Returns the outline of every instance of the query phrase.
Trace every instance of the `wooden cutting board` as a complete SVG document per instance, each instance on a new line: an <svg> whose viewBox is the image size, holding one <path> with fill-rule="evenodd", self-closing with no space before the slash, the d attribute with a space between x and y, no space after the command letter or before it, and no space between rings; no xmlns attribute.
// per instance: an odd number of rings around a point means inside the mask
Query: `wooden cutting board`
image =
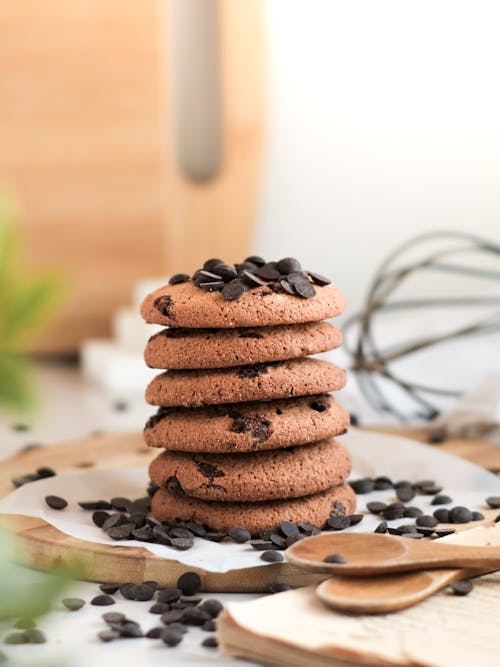
<svg viewBox="0 0 500 667"><path fill-rule="evenodd" d="M202 578L204 590L224 592L263 592L271 581L286 582L295 586L306 585L321 581L325 576L304 573L287 563L281 563L236 570L225 573L215 573L181 564L174 557L166 559L156 556L144 548L112 546L82 541L64 534L40 519L14 515L2 518L4 523L18 536L18 558L25 565L44 570L65 562L78 562L86 579L101 582L138 582L155 579L162 586L173 585L183 572L196 570ZM0 498L13 491L12 479L32 472L41 466L52 466L57 472L124 467L146 466L157 453L144 446L141 433L101 435L45 448L36 449L19 454L3 462L0 468ZM480 441L453 439L438 447L496 471L500 468L500 449L494 445ZM400 429L397 433L425 440L425 433Z"/></svg>

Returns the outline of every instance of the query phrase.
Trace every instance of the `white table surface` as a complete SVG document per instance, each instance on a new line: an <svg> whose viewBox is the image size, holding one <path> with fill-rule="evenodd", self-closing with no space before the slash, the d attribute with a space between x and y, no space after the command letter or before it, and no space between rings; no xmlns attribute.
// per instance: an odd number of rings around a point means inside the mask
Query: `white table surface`
<svg viewBox="0 0 500 667"><path fill-rule="evenodd" d="M147 613L153 603L129 601L117 594L115 606L97 607L87 604L79 612L69 612L60 604L38 624L46 634L48 642L42 645L0 646L1 650L9 657L8 665L24 666L39 665L54 667L123 667L143 665L154 667L167 664L201 667L215 663L230 666L246 664L223 655L219 650L201 647L201 641L210 634L198 628L191 628L181 644L174 648L167 647L161 641L144 638L117 640L106 645L97 638L97 633L106 627L100 616L107 611L120 611L140 623L144 631L160 624L158 616ZM39 405L36 413L29 419L0 417L0 459L10 456L27 444L35 443L47 446L89 435L93 431L117 432L142 429L144 422L154 410L143 401L142 396L121 396L128 409L121 411L115 409L116 396L112 398L83 381L76 366L61 364L38 364L33 370L39 389ZM80 597L88 602L99 592L97 584L76 581L65 593L63 597ZM233 600L254 599L257 595L243 594L206 594L207 599L217 597L223 604ZM19 573L35 582L43 578L45 574L19 568ZM26 423L30 428L26 431L17 431L12 428L16 423ZM8 633L8 627L0 626L2 637Z"/></svg>

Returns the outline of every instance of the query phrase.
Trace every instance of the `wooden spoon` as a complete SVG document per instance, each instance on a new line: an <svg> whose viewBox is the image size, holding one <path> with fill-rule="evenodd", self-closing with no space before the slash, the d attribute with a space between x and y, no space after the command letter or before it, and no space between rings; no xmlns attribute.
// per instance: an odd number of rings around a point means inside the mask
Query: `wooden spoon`
<svg viewBox="0 0 500 667"><path fill-rule="evenodd" d="M328 606L334 609L352 612L369 614L396 611L410 606L425 599L434 593L459 580L466 579L486 573L485 571L462 569L437 569L418 572L405 572L364 578L344 576L330 578L319 584L316 590L317 596Z"/></svg>
<svg viewBox="0 0 500 667"><path fill-rule="evenodd" d="M455 568L465 568L494 571L500 568L500 546L484 546L478 547L439 543L427 541L418 541L403 537L397 537L371 533L347 533L343 534L325 534L311 537L297 542L286 550L287 561L302 569L319 573L328 573L342 576L347 575L364 576L406 571L448 567ZM333 554L340 555L346 562L325 562L325 558Z"/></svg>

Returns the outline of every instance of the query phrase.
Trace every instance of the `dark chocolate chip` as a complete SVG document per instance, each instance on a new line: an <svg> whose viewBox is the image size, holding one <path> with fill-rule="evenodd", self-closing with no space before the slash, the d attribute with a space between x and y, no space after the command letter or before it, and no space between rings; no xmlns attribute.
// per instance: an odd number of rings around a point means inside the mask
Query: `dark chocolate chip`
<svg viewBox="0 0 500 667"><path fill-rule="evenodd" d="M500 496L490 496L486 498L486 502L490 508L496 509L500 508Z"/></svg>
<svg viewBox="0 0 500 667"><path fill-rule="evenodd" d="M394 486L392 481L389 477L385 476L380 476L375 478L374 483L374 490L386 490L390 489ZM352 415L351 418L351 423L353 423L352 420Z"/></svg>
<svg viewBox="0 0 500 667"><path fill-rule="evenodd" d="M198 285L202 290L210 292L217 291L221 291L225 284L223 280L214 281L207 282L199 282Z"/></svg>
<svg viewBox="0 0 500 667"><path fill-rule="evenodd" d="M379 501L371 501L366 504L366 507L369 512L375 514L379 514L383 512L387 507L387 504L383 502Z"/></svg>
<svg viewBox="0 0 500 667"><path fill-rule="evenodd" d="M293 588L290 584L278 582L272 582L268 584L266 589L268 593L273 594L274 594L287 591L292 589Z"/></svg>
<svg viewBox="0 0 500 667"><path fill-rule="evenodd" d="M240 278L251 288L257 287L261 287L266 284L261 278L253 273L247 270L243 270L243 271L239 273Z"/></svg>
<svg viewBox="0 0 500 667"><path fill-rule="evenodd" d="M363 520L364 516L363 514L350 514L352 515L348 515L349 523L349 525L353 526L358 524Z"/></svg>
<svg viewBox="0 0 500 667"><path fill-rule="evenodd" d="M277 262L267 262L267 263L259 267L257 271L257 275L267 281L271 281L278 280L281 274L281 273L277 267Z"/></svg>
<svg viewBox="0 0 500 667"><path fill-rule="evenodd" d="M200 608L196 607L189 607L184 610L182 618L182 622L187 625L198 626L202 625L211 618L209 614Z"/></svg>
<svg viewBox="0 0 500 667"><path fill-rule="evenodd" d="M51 468L47 466L45 466L37 468L36 472L39 478L42 479L50 477L56 476L56 472Z"/></svg>
<svg viewBox="0 0 500 667"><path fill-rule="evenodd" d="M280 281L280 285L283 291L291 295L295 295L295 291L293 287L289 282L287 279L281 279Z"/></svg>
<svg viewBox="0 0 500 667"><path fill-rule="evenodd" d="M297 294L302 297L306 298L310 298L316 296L316 290L308 280L306 276L302 273L297 271L297 272L290 273L287 277L288 282L291 284Z"/></svg>
<svg viewBox="0 0 500 667"><path fill-rule="evenodd" d="M350 525L349 517L344 515L337 514L333 516L329 517L326 523L327 528L334 530L342 530L346 528Z"/></svg>
<svg viewBox="0 0 500 667"><path fill-rule="evenodd" d="M201 645L206 648L217 648L218 646L218 642L217 637L214 635L206 638L202 641Z"/></svg>
<svg viewBox="0 0 500 667"><path fill-rule="evenodd" d="M47 495L45 499L46 504L53 509L58 510L62 510L68 506L68 502L64 499L60 497L53 495Z"/></svg>
<svg viewBox="0 0 500 667"><path fill-rule="evenodd" d="M258 267L262 266L267 262L262 257L258 256L250 256L245 259L244 262L250 262L254 264Z"/></svg>
<svg viewBox="0 0 500 667"><path fill-rule="evenodd" d="M472 521L480 521L485 519L485 515L478 511L473 511L472 514Z"/></svg>
<svg viewBox="0 0 500 667"><path fill-rule="evenodd" d="M280 529L285 537L289 537L299 535L300 531L298 526L294 523L290 521L284 521L280 523Z"/></svg>
<svg viewBox="0 0 500 667"><path fill-rule="evenodd" d="M99 585L99 589L100 589L102 593L104 593L108 595L112 595L118 591L119 589L119 585L112 583L104 583Z"/></svg>
<svg viewBox="0 0 500 667"><path fill-rule="evenodd" d="M209 632L215 632L217 628L217 627L216 623L214 619L210 619L206 621L205 621L201 627L202 630Z"/></svg>
<svg viewBox="0 0 500 667"><path fill-rule="evenodd" d="M375 533L379 533L382 534L387 532L388 528L387 522L386 521L382 521L382 522L378 524L374 531Z"/></svg>
<svg viewBox="0 0 500 667"><path fill-rule="evenodd" d="M373 491L375 485L374 481L370 478L361 478L363 479L353 480L348 482L355 493L360 495L369 493Z"/></svg>
<svg viewBox="0 0 500 667"><path fill-rule="evenodd" d="M223 609L223 606L221 602L215 599L207 599L201 603L200 608L204 611L209 614L211 618L216 618L220 614Z"/></svg>
<svg viewBox="0 0 500 667"><path fill-rule="evenodd" d="M175 602L181 598L182 592L179 588L167 588L159 591L157 596L158 602L169 603Z"/></svg>
<svg viewBox="0 0 500 667"><path fill-rule="evenodd" d="M176 585L176 587L181 590L183 595L190 596L195 595L201 591L201 579L199 575L195 572L190 571L185 573L178 578Z"/></svg>
<svg viewBox="0 0 500 667"><path fill-rule="evenodd" d="M172 623L181 621L183 617L185 609L173 609L161 615L161 622L167 625Z"/></svg>
<svg viewBox="0 0 500 667"><path fill-rule="evenodd" d="M291 257L287 257L278 261L277 265L277 269L279 270L281 274L288 274L299 271L301 270L301 266L300 262L296 259Z"/></svg>
<svg viewBox="0 0 500 667"><path fill-rule="evenodd" d="M342 555L338 553L334 553L327 555L323 560L323 562L328 563L343 564L347 562L345 557Z"/></svg>
<svg viewBox="0 0 500 667"><path fill-rule="evenodd" d="M413 499L416 494L413 485L409 482L403 481L405 482L400 482L395 485L395 489L397 498L403 502L407 502Z"/></svg>
<svg viewBox="0 0 500 667"><path fill-rule="evenodd" d="M422 515L416 518L416 525L426 528L433 528L437 526L439 522L435 516L427 515Z"/></svg>
<svg viewBox="0 0 500 667"><path fill-rule="evenodd" d="M134 524L130 523L125 523L113 527L106 530L107 535L111 538L115 540L124 540L130 538L133 530L135 529Z"/></svg>
<svg viewBox="0 0 500 667"><path fill-rule="evenodd" d="M241 282L237 280L233 280L225 285L221 292L224 299L230 301L234 300L238 300L247 290L246 286Z"/></svg>
<svg viewBox="0 0 500 667"><path fill-rule="evenodd" d="M445 508L439 508L433 512L433 516L437 519L439 523L451 523L449 510Z"/></svg>
<svg viewBox="0 0 500 667"><path fill-rule="evenodd" d="M70 611L76 611L82 608L85 604L85 600L78 598L66 598L61 601L64 607Z"/></svg>
<svg viewBox="0 0 500 667"><path fill-rule="evenodd" d="M169 281L168 281L170 285L173 285L183 283L188 281L190 277L188 274L184 273L178 273L170 277Z"/></svg>
<svg viewBox="0 0 500 667"><path fill-rule="evenodd" d="M223 260L222 260L218 258L211 258L207 260L206 260L203 265L203 270L210 272L214 272L216 267L219 265L224 264Z"/></svg>
<svg viewBox="0 0 500 667"><path fill-rule="evenodd" d="M464 596L470 593L473 589L473 583L469 580L458 581L453 583L450 587L455 595Z"/></svg>
<svg viewBox="0 0 500 667"><path fill-rule="evenodd" d="M313 398L313 399L309 404L312 409L319 412L323 412L327 410L331 407L332 403L331 397L327 394L323 394Z"/></svg>
<svg viewBox="0 0 500 667"><path fill-rule="evenodd" d="M146 639L147 638L152 639L157 639L161 638L162 635L165 630L166 629L160 626L156 626L152 628L145 634Z"/></svg>
<svg viewBox="0 0 500 667"><path fill-rule="evenodd" d="M156 614L163 614L170 610L170 605L167 603L158 602L154 604L149 608L149 613Z"/></svg>
<svg viewBox="0 0 500 667"><path fill-rule="evenodd" d="M284 557L279 551L273 550L269 550L267 551L263 551L260 556L260 559L266 562L273 563L280 562L284 562Z"/></svg>
<svg viewBox="0 0 500 667"><path fill-rule="evenodd" d="M118 631L111 629L105 629L107 630L100 631L98 634L99 639L104 642L109 642L117 639L120 637L120 633Z"/></svg>
<svg viewBox="0 0 500 667"><path fill-rule="evenodd" d="M183 634L178 631L167 628L162 631L161 637L162 641L169 647L175 647L181 642L183 638Z"/></svg>
<svg viewBox="0 0 500 667"><path fill-rule="evenodd" d="M444 537L448 535L452 534L456 532L455 529L447 528L449 529L436 529L434 532L437 537Z"/></svg>
<svg viewBox="0 0 500 667"><path fill-rule="evenodd" d="M163 296L157 297L153 303L154 307L164 316L169 318L175 320L175 315L173 309L173 299L169 296L165 295Z"/></svg>
<svg viewBox="0 0 500 667"><path fill-rule="evenodd" d="M105 522L109 519L110 515L108 512L102 510L98 510L93 513L92 518L93 523L98 527L102 527Z"/></svg>
<svg viewBox="0 0 500 667"><path fill-rule="evenodd" d="M93 598L90 603L91 605L98 606L106 606L115 604L115 600L109 595L101 594L103 595L98 595Z"/></svg>
<svg viewBox="0 0 500 667"><path fill-rule="evenodd" d="M216 466L205 461L197 461L196 464L198 471L204 476L208 478L222 477L225 476L225 473L217 468Z"/></svg>
<svg viewBox="0 0 500 667"><path fill-rule="evenodd" d="M81 501L77 503L82 509L87 510L109 510L113 508L110 502L102 500L96 501Z"/></svg>
<svg viewBox="0 0 500 667"><path fill-rule="evenodd" d="M308 271L307 273L314 283L319 286L325 286L331 283L331 280L319 274L312 272Z"/></svg>
<svg viewBox="0 0 500 667"><path fill-rule="evenodd" d="M251 535L249 531L245 528L235 527L228 532L229 536L234 542L239 543L243 543L247 542L251 539Z"/></svg>
<svg viewBox="0 0 500 667"><path fill-rule="evenodd" d="M221 276L224 281L227 282L236 278L237 278L238 274L235 268L225 264L218 264L217 267L217 274Z"/></svg>
<svg viewBox="0 0 500 667"><path fill-rule="evenodd" d="M472 519L472 512L467 508L462 506L458 506L453 508L449 511L450 523L458 523L460 524L465 523L469 523Z"/></svg>
<svg viewBox="0 0 500 667"><path fill-rule="evenodd" d="M419 516L423 515L423 510L417 507L413 506L409 506L404 508L404 517L407 518L416 518Z"/></svg>

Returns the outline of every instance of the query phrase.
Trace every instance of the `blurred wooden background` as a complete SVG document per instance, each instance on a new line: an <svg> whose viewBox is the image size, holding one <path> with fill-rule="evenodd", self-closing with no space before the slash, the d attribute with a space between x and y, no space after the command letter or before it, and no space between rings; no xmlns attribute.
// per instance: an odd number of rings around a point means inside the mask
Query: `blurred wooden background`
<svg viewBox="0 0 500 667"><path fill-rule="evenodd" d="M0 190L14 196L21 209L29 262L34 265L51 265L62 268L70 287L68 303L52 327L35 345L35 352L54 354L75 352L83 338L108 334L111 310L128 302L131 286L136 279L195 269L209 255L237 261L249 248L259 184L264 124L265 50L263 6L261 0L218 0L222 91L222 167L216 178L199 184L184 179L175 163L172 113L171 40L172 0L71 0L27 0L0 4Z"/></svg>

